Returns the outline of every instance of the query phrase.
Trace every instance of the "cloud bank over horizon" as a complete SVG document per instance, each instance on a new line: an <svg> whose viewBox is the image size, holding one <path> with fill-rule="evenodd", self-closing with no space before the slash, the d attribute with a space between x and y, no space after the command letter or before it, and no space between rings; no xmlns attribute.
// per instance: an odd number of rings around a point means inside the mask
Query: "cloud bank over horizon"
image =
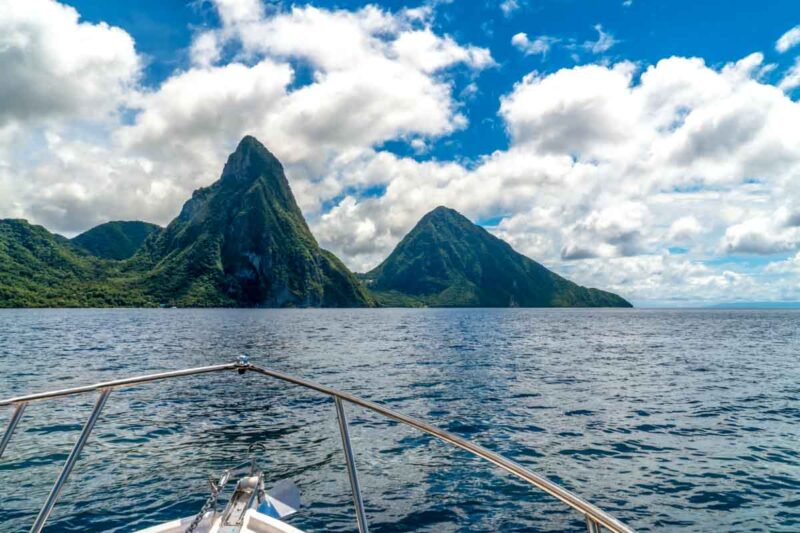
<svg viewBox="0 0 800 533"><path fill-rule="evenodd" d="M295 195L321 245L339 255L352 270L365 271L380 262L423 214L440 204L457 209L531 257L582 284L614 291L633 301L679 305L734 300L800 300L800 105L792 97L800 79L797 63L780 73L761 50L723 64L710 64L700 57L668 56L647 65L612 54L624 36L597 23L592 41L516 32L505 40L512 52L542 63L553 47L563 47L579 61L553 70L532 69L496 97L496 115L506 133L507 146L460 159L429 156L434 146L482 123L470 122L470 98L482 91L485 74L505 68L496 51L439 31L435 4L394 11L371 5L349 10L300 5L282 9L254 0L213 0L216 25L197 28L186 51L187 62L154 85L144 82L147 61L126 29L99 22L84 22L76 8L50 0L12 0L0 7L0 69L9 74L0 78L0 217L26 218L59 233L73 234L110 219L139 219L166 224L195 189L217 180L227 155L245 133L258 137L284 164ZM797 26L775 36L774 53L789 57L800 49ZM500 15L513 16L522 4Z"/></svg>

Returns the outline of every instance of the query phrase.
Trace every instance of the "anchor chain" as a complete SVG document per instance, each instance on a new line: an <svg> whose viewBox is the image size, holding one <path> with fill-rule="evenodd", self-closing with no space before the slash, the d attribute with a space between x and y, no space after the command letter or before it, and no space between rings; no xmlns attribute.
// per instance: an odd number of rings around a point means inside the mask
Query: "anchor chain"
<svg viewBox="0 0 800 533"><path fill-rule="evenodd" d="M230 475L230 470L226 470L221 477L218 483L215 483L213 479L208 479L211 486L211 493L199 512L185 531L185 533L194 533L205 515L211 508L216 509L216 505L220 494Z"/></svg>

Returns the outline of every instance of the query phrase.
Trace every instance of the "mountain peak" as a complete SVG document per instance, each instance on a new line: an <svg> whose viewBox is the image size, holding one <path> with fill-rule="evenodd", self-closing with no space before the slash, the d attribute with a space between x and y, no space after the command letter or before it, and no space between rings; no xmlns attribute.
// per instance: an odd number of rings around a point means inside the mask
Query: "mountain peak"
<svg viewBox="0 0 800 533"><path fill-rule="evenodd" d="M319 247L296 202L280 162L255 137L245 136L228 159L220 180L194 193L179 215L156 239L148 241L142 255L150 261L152 284L161 290L160 301L178 302L182 305L193 305L199 301L206 305L234 305L274 307L355 306L373 305L373 301L350 271L334 256ZM174 273L190 273L181 276Z"/></svg>
<svg viewBox="0 0 800 533"><path fill-rule="evenodd" d="M257 139L251 135L245 135L240 141L237 146L235 152L250 150L264 150L269 153L268 149Z"/></svg>
<svg viewBox="0 0 800 533"><path fill-rule="evenodd" d="M283 167L276 157L259 141L253 136L247 135L241 139L233 153L229 156L222 173L222 179L231 178L237 182L245 181L249 182L254 180L266 173L272 174L283 173Z"/></svg>
<svg viewBox="0 0 800 533"><path fill-rule="evenodd" d="M150 235L162 229L157 225L139 221L111 221L96 226L73 238L71 242L97 257L116 260L123 260L132 257Z"/></svg>
<svg viewBox="0 0 800 533"><path fill-rule="evenodd" d="M472 224L470 220L456 210L440 205L429 212L420 219L420 223L427 221L431 221L437 223L459 223L463 224L464 222Z"/></svg>
<svg viewBox="0 0 800 533"><path fill-rule="evenodd" d="M426 214L420 221L401 241L385 261L365 275L378 300L386 305L412 305L474 307L504 307L513 306L536 307L565 306L630 306L628 302L614 294L578 286L514 250L510 245L469 220L455 210L440 206Z"/></svg>
<svg viewBox="0 0 800 533"><path fill-rule="evenodd" d="M456 211L443 205L440 205L435 208L429 212L424 216L429 217L439 217L456 215L459 216L464 216Z"/></svg>
<svg viewBox="0 0 800 533"><path fill-rule="evenodd" d="M431 226L444 230L447 228L461 232L472 232L483 229L478 226L474 225L472 221L457 211L445 206L438 206L422 217L411 233L424 231L424 228Z"/></svg>

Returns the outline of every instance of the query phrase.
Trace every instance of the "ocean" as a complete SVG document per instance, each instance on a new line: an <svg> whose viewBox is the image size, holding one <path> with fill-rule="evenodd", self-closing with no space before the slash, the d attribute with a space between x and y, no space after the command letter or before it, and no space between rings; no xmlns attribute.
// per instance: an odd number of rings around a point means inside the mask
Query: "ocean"
<svg viewBox="0 0 800 533"><path fill-rule="evenodd" d="M234 361L244 353L255 363L345 390L425 420L488 447L565 486L640 531L800 531L800 310L495 309L263 310L118 310L0 310L0 398L153 372ZM62 532L129 531L198 512L209 493L208 478L247 459L249 445L263 442L269 451L258 456L269 483L289 478L300 487L305 504L289 523L310 531L354 531L355 521L333 403L322 395L257 375L228 373L182 378L113 392L45 530ZM478 459L355 406L347 405L352 439L371 531L586 531L581 517L550 497ZM95 395L30 404L0 464L0 523L4 532L27 531L91 409ZM12 410L0 412L2 425Z"/></svg>

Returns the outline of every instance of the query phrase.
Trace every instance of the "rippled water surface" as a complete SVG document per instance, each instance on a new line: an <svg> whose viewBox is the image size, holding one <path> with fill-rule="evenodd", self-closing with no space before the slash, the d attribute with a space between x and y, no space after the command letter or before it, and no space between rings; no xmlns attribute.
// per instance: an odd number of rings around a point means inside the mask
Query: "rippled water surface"
<svg viewBox="0 0 800 533"><path fill-rule="evenodd" d="M800 313L792 311L516 310L0 310L0 397L133 375L231 361L245 351L254 362L350 391L434 423L491 448L559 482L642 531L800 531ZM290 522L311 531L351 531L355 525L332 400L258 375L224 374L185 378L114 392L45 530L71 532L128 531L197 512L207 496L207 477L245 460L250 443L264 442L270 451L261 458L270 482L289 477L301 488L306 505ZM484 463L351 405L351 431L372 532L419 531L582 531L581 519L556 502ZM27 531L94 402L94 395L30 405L0 465L0 521L2 531Z"/></svg>

